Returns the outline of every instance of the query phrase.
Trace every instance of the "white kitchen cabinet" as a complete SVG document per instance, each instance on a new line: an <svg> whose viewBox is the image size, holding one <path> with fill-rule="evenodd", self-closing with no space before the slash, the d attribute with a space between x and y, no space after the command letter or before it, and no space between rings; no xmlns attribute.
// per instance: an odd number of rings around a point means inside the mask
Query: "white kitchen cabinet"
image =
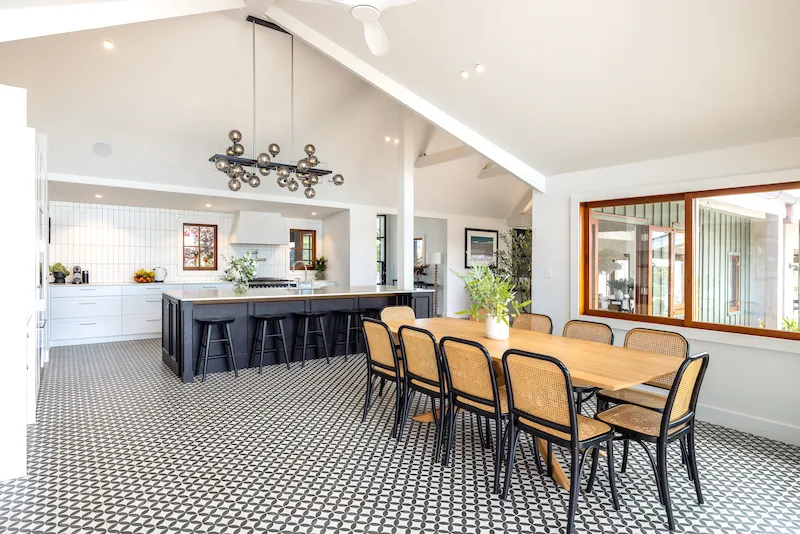
<svg viewBox="0 0 800 534"><path fill-rule="evenodd" d="M98 317L74 319L51 319L51 341L57 342L94 339L98 341L105 341L101 338L106 338L121 335L121 316L113 317ZM74 344L72 343L59 343L62 344Z"/></svg>
<svg viewBox="0 0 800 534"><path fill-rule="evenodd" d="M122 335L129 335L161 334L161 314L156 315L146 316L132 316L126 315L122 317Z"/></svg>
<svg viewBox="0 0 800 534"><path fill-rule="evenodd" d="M53 298L51 301L51 319L64 319L94 317L120 316L121 312L121 296L79 296L75 297Z"/></svg>
<svg viewBox="0 0 800 534"><path fill-rule="evenodd" d="M50 284L50 294L51 298L84 297L118 296L122 294L122 288L118 285L84 285L62 284Z"/></svg>

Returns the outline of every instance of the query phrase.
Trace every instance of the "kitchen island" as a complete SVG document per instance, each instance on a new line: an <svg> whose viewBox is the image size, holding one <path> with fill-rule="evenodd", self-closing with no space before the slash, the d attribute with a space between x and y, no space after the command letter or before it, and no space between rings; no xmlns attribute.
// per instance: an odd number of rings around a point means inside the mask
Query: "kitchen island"
<svg viewBox="0 0 800 534"><path fill-rule="evenodd" d="M284 327L288 350L292 351L296 325L292 314L307 311L326 311L325 326L329 347L333 340L333 313L340 310L365 309L375 310L392 305L406 305L413 308L418 319L433 316L433 291L428 289L401 289L395 286L348 286L308 289L274 288L250 289L245 295L238 295L230 289L206 290L169 290L162 293L162 361L184 382L192 382L194 378L194 365L201 340L202 327L198 320L223 316L235 318L235 322L230 325L237 369L249 368L256 327L255 315L270 314L285 314ZM225 358L209 359L208 373L227 371ZM279 363L276 353L265 354L264 365ZM224 354L223 344L213 344L211 355ZM302 356L299 350L291 358L300 360ZM336 355L343 352L345 346L338 346ZM215 331L215 340L221 334ZM307 359L315 357L308 353Z"/></svg>

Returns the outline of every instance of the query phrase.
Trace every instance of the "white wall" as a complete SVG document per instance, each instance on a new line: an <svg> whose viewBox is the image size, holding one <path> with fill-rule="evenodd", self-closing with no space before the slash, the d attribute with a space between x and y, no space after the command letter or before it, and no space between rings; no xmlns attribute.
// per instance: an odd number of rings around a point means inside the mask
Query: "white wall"
<svg viewBox="0 0 800 534"><path fill-rule="evenodd" d="M50 263L61 262L70 269L75 265L90 271L90 282L119 282L131 280L135 271L141 268L164 267L168 272L167 281L217 281L222 270L193 272L182 270L182 235L183 223L218 224L218 263L224 268L223 255L241 255L248 251L258 249L258 257L266 260L258 263L257 276L282 277L290 276L288 246L229 244L229 236L234 217L234 213L222 213L106 205L52 201L50 205L51 227ZM287 235L290 228L308 229L317 231L317 255L323 255L323 232L322 221L311 219L284 218Z"/></svg>
<svg viewBox="0 0 800 534"><path fill-rule="evenodd" d="M534 199L533 288L533 310L552 316L555 331L559 332L567 320L578 317L578 290L580 261L579 202L584 201L637 196L800 180L800 137L773 142L554 176L548 180L547 194ZM689 339L692 352L709 351L711 361L700 399L699 417L704 420L790 443L800 444L800 390L795 382L800 375L800 342L682 328L674 328ZM622 343L625 331L642 323L587 317L591 320L606 322L616 329L616 342Z"/></svg>
<svg viewBox="0 0 800 534"><path fill-rule="evenodd" d="M323 245L328 262L327 276L328 280L334 280L341 286L350 286L350 211L343 211L329 217L323 221L324 236Z"/></svg>
<svg viewBox="0 0 800 534"><path fill-rule="evenodd" d="M438 277L439 287L439 294L437 304L438 309L437 313L442 314L446 307L447 273L446 267L447 257L447 219L424 217L414 217L414 238L424 238L424 248L426 256L425 262L429 263L429 254L435 252L440 252L442 255L442 264L439 265L439 273ZM435 268L431 263L427 271L427 275L421 278L423 281L433 283Z"/></svg>
<svg viewBox="0 0 800 534"><path fill-rule="evenodd" d="M350 211L350 284L356 286L376 284L377 269L376 242L377 237L376 228L376 220L380 209L373 206L353 206Z"/></svg>

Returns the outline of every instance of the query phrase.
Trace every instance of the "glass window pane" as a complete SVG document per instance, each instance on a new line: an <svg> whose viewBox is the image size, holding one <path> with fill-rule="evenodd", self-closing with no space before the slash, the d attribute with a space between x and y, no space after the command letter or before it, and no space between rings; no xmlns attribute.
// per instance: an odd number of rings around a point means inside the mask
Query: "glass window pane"
<svg viewBox="0 0 800 534"><path fill-rule="evenodd" d="M698 286L696 320L711 323L791 331L798 331L798 257L800 249L800 234L798 220L800 213L800 189L736 195L722 195L695 200L696 234L695 272Z"/></svg>
<svg viewBox="0 0 800 534"><path fill-rule="evenodd" d="M685 213L683 200L671 202L645 203L591 209L588 232L589 256L589 309L665 317L684 317L684 297Z"/></svg>
<svg viewBox="0 0 800 534"><path fill-rule="evenodd" d="M198 246L198 237L199 229L197 226L185 225L184 228L184 246Z"/></svg>
<svg viewBox="0 0 800 534"><path fill-rule="evenodd" d="M194 247L188 247L184 249L184 267L198 267L198 261L199 253L198 248Z"/></svg>

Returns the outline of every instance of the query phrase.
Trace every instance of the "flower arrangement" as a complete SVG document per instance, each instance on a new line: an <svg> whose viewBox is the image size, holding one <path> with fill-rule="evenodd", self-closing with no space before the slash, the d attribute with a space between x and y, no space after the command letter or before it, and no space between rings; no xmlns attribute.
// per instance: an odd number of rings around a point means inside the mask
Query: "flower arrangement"
<svg viewBox="0 0 800 534"><path fill-rule="evenodd" d="M243 256L239 257L232 256L228 257L223 255L223 260L227 263L220 280L232 283L234 292L238 294L243 294L247 291L249 281L255 276L257 268L257 261L255 256L251 252L247 252Z"/></svg>
<svg viewBox="0 0 800 534"><path fill-rule="evenodd" d="M414 276L419 277L427 275L427 269L429 266L429 264L422 264L418 265L414 265Z"/></svg>

